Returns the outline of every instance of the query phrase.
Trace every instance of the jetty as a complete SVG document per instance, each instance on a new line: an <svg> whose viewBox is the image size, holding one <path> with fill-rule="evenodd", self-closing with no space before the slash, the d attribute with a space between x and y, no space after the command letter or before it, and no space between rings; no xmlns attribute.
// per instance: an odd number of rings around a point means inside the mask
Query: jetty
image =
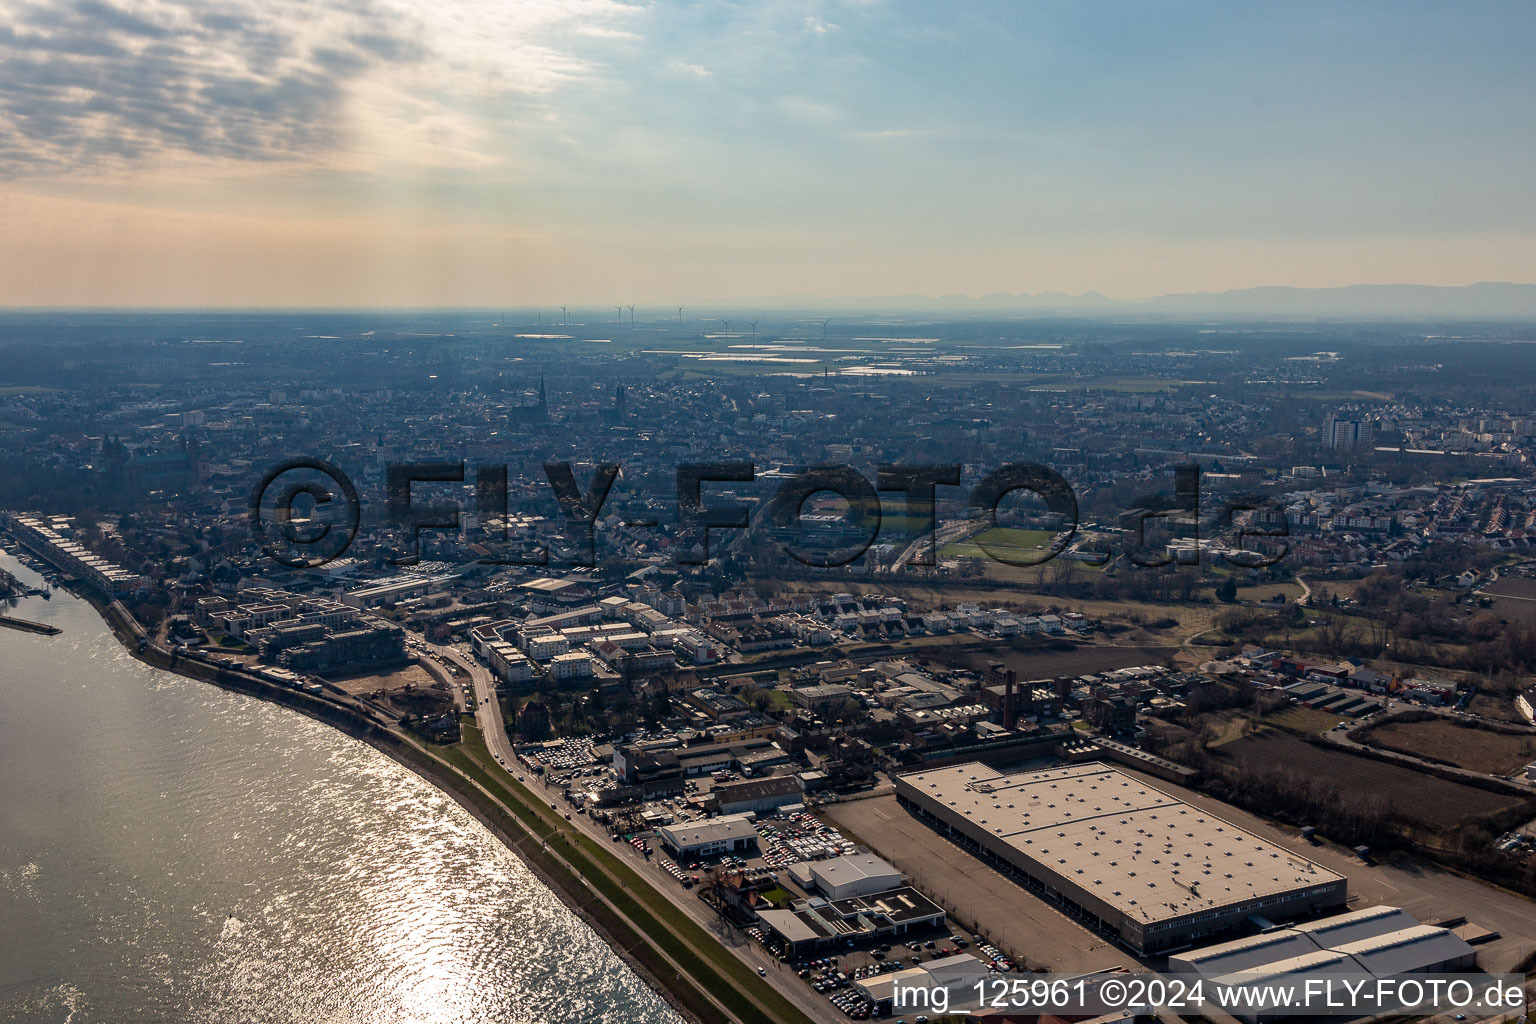
<svg viewBox="0 0 1536 1024"><path fill-rule="evenodd" d="M26 632L52 636L60 634L62 630L55 626L47 624L34 622L9 616L0 615L0 626Z"/></svg>

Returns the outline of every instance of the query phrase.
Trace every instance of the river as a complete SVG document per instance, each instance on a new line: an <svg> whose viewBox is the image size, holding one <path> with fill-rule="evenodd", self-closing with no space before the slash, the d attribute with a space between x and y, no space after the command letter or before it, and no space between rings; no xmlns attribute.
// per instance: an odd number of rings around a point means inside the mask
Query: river
<svg viewBox="0 0 1536 1024"><path fill-rule="evenodd" d="M51 637L0 629L0 1021L264 1024L513 1024L517 1022L677 1024L677 1014L478 821L426 782L367 745L287 709L143 665L127 655L89 604L58 590L51 601L27 598L10 614L59 626L64 633ZM2 553L0 564L29 583L39 577Z"/></svg>

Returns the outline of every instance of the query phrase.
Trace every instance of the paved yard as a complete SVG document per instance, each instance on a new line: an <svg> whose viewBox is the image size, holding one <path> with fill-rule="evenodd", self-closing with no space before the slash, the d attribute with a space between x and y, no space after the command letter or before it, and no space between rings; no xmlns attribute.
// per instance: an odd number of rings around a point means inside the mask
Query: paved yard
<svg viewBox="0 0 1536 1024"><path fill-rule="evenodd" d="M917 888L948 909L957 921L986 936L1030 967L1073 972L1135 963L1134 957L945 839L899 806L892 795L827 806L817 811L903 870ZM1501 934L1501 939L1478 946L1480 966L1490 971L1507 971L1536 949L1536 904L1409 857L1390 865L1365 865L1344 847L1310 844L1293 830L1274 827L1247 813L1194 792L1148 776L1139 776L1146 782L1348 877L1351 909L1378 904L1397 905L1427 924L1460 916Z"/></svg>
<svg viewBox="0 0 1536 1024"><path fill-rule="evenodd" d="M906 873L913 885L949 911L952 918L972 933L980 933L1026 966L1070 973L1135 963L1133 956L1067 916L946 839L900 807L893 795L833 804L817 813L849 832Z"/></svg>

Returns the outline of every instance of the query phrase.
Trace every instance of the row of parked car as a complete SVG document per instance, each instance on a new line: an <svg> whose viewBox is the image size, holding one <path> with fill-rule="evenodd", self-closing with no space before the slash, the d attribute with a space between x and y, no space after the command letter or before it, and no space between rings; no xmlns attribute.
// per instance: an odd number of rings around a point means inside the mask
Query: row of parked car
<svg viewBox="0 0 1536 1024"><path fill-rule="evenodd" d="M664 859L661 863L662 869L672 876L682 884L684 888L690 888L699 881L698 876L690 874L671 861Z"/></svg>
<svg viewBox="0 0 1536 1024"><path fill-rule="evenodd" d="M850 1019L861 1020L867 1019L872 1015L873 1009L872 1004L856 991L838 991L829 996L830 1001Z"/></svg>
<svg viewBox="0 0 1536 1024"><path fill-rule="evenodd" d="M978 951L985 955L988 959L990 966L1000 971L1011 971L1015 968L1013 962L998 948L990 944L983 943L978 946Z"/></svg>

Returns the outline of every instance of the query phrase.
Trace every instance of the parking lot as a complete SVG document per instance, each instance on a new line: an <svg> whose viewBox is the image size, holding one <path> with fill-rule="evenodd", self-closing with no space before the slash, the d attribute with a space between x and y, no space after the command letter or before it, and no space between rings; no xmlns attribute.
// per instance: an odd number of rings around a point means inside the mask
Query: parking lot
<svg viewBox="0 0 1536 1024"><path fill-rule="evenodd" d="M856 846L834 828L811 815L802 814L790 820L782 821L763 821L758 827L762 857L765 864L775 869L782 869L795 862L821 860L829 857L850 855L855 852Z"/></svg>
<svg viewBox="0 0 1536 1024"><path fill-rule="evenodd" d="M906 874L912 885L940 905L967 931L984 936L1028 968L1074 973L1133 964L1136 958L952 843L899 806L893 794L829 805L818 812L846 830Z"/></svg>
<svg viewBox="0 0 1536 1024"><path fill-rule="evenodd" d="M860 1020L871 1018L873 1008L855 986L856 982L905 969L932 960L944 958L970 948L983 961L994 963L999 971L1013 968L1000 950L988 944L972 947L972 942L960 934L934 930L931 937L905 937L901 943L883 943L870 949L794 962L796 973L847 1017Z"/></svg>
<svg viewBox="0 0 1536 1024"><path fill-rule="evenodd" d="M584 739L570 739L558 745L549 745L526 749L530 760L545 767L547 771L554 773L567 772L595 765L596 761L590 742Z"/></svg>

